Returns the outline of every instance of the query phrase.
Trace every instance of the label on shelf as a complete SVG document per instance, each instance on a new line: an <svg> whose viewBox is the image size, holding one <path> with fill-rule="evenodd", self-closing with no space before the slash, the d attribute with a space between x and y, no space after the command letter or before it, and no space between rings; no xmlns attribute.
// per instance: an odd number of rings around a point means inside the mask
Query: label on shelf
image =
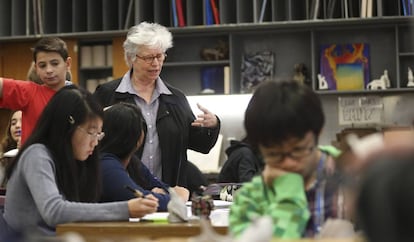
<svg viewBox="0 0 414 242"><path fill-rule="evenodd" d="M338 113L339 125L348 125L371 124L381 124L383 120L384 112L384 106L382 98L379 96L366 96L362 97L338 97Z"/></svg>

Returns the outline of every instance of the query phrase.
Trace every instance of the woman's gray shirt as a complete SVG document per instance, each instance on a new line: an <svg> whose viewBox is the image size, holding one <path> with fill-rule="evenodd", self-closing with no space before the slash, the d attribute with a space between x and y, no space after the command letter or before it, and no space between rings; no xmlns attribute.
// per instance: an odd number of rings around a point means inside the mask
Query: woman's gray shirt
<svg viewBox="0 0 414 242"><path fill-rule="evenodd" d="M55 166L50 154L45 146L41 144L34 144L27 148L21 156L19 161L7 185L7 190L5 203L4 218L7 223L13 230L18 231L37 230L42 233L53 232L57 224L79 221L92 221L129 220L129 214L127 201L110 203L84 203L67 201L59 191L56 184L55 170Z"/></svg>

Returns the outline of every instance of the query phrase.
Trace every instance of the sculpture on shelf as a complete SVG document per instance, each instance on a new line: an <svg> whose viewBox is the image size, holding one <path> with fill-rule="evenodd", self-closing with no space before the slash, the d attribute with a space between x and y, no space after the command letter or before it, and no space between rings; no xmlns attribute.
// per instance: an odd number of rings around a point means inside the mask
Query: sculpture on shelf
<svg viewBox="0 0 414 242"><path fill-rule="evenodd" d="M388 71L386 70L384 70L384 74L379 78L381 79L376 79L372 81L367 84L366 89L371 90L384 90L390 87L390 81L388 75Z"/></svg>
<svg viewBox="0 0 414 242"><path fill-rule="evenodd" d="M408 68L408 80L407 87L414 87L414 78L412 69L409 67Z"/></svg>
<svg viewBox="0 0 414 242"><path fill-rule="evenodd" d="M318 74L319 90L326 90L328 89L328 85L326 79L322 74Z"/></svg>
<svg viewBox="0 0 414 242"><path fill-rule="evenodd" d="M384 70L384 74L380 77L383 78L386 85L386 88L390 88L391 87L390 80L388 75L388 71L386 70Z"/></svg>
<svg viewBox="0 0 414 242"><path fill-rule="evenodd" d="M229 50L228 45L225 41L219 40L217 46L216 46L212 48L204 48L202 49L200 54L202 59L208 61L213 61L224 60L228 59L229 54Z"/></svg>
<svg viewBox="0 0 414 242"><path fill-rule="evenodd" d="M294 80L302 84L304 84L308 86L311 86L311 80L309 76L309 72L307 66L303 63L297 63L299 64L295 64L294 67L293 80Z"/></svg>

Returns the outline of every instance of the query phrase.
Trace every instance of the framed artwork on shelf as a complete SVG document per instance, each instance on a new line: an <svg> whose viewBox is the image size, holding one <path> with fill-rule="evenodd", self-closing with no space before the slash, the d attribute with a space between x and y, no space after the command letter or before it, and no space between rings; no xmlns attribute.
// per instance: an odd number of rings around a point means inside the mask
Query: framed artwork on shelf
<svg viewBox="0 0 414 242"><path fill-rule="evenodd" d="M367 43L352 43L348 44L329 44L321 46L320 57L320 75L325 78L329 90L364 90L366 85L369 83L369 63L370 65L369 46Z"/></svg>
<svg viewBox="0 0 414 242"><path fill-rule="evenodd" d="M259 51L254 53L245 53L242 58L241 73L241 93L252 93L256 86L265 81L273 80L274 71L275 67L275 53L268 50L263 51Z"/></svg>

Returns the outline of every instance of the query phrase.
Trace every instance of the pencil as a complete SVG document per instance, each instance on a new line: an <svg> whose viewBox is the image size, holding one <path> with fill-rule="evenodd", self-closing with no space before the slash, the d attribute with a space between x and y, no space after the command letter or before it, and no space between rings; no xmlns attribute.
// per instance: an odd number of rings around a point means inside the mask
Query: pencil
<svg viewBox="0 0 414 242"><path fill-rule="evenodd" d="M139 198L143 198L144 196L142 192L127 185L126 184L125 188L130 191L135 195L135 197Z"/></svg>

